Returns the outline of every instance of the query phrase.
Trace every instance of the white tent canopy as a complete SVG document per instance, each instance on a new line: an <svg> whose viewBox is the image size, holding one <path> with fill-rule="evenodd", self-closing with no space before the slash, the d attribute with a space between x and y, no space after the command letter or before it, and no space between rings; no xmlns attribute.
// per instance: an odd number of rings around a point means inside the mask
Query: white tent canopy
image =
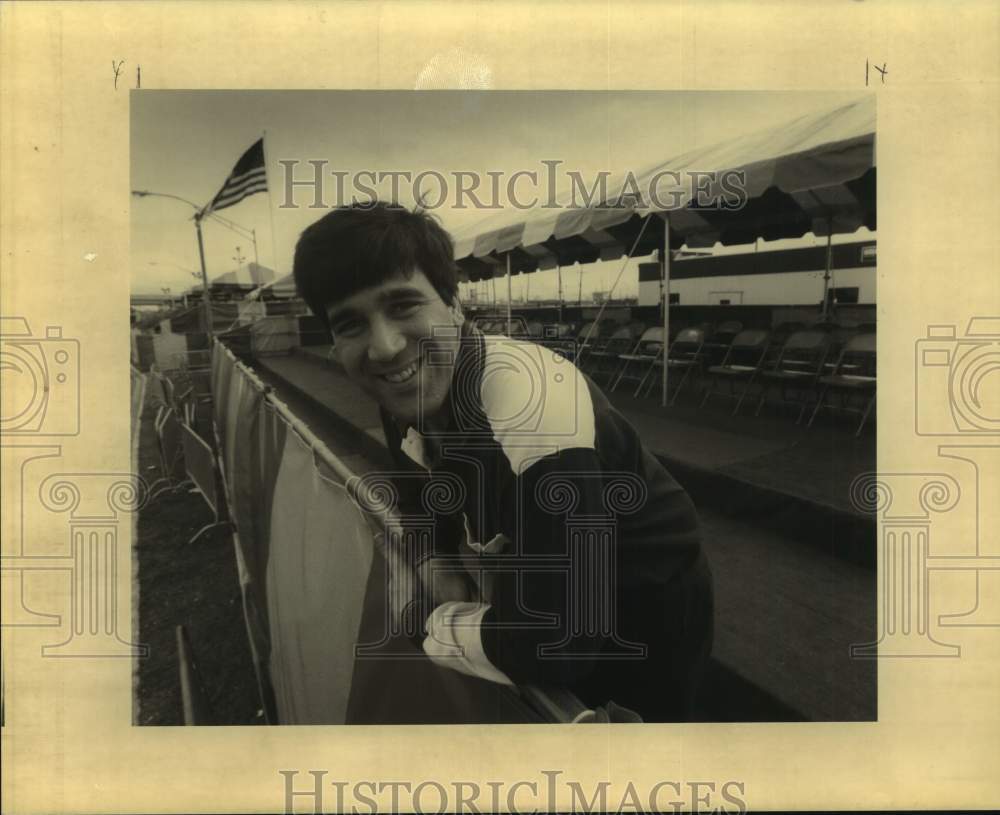
<svg viewBox="0 0 1000 815"><path fill-rule="evenodd" d="M296 289L293 274L289 274L265 284L255 289L247 295L247 299L254 300L260 298L266 291L276 297L286 299L295 297L296 293Z"/></svg>
<svg viewBox="0 0 1000 815"><path fill-rule="evenodd" d="M515 221L499 225L495 216L455 237L455 259L472 281L504 273L509 253L512 274L619 257L630 249L640 231L642 219L651 213L669 216L672 245L711 246L717 241L729 245L805 235L852 232L863 226L875 229L875 98L869 95L849 104L796 119L762 131L660 161L639 174L608 181L609 198L585 207L537 208L514 214ZM663 227L647 228L635 255L645 255L662 246ZM707 174L715 180L695 191L696 173ZM727 189L726 178L744 190L737 196Z"/></svg>

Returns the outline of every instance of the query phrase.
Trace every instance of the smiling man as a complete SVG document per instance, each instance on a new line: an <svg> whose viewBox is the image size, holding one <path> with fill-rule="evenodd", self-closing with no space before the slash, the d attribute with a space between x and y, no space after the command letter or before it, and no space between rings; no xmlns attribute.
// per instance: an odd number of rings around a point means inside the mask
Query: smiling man
<svg viewBox="0 0 1000 815"><path fill-rule="evenodd" d="M504 337L485 337L463 319L451 238L430 215L381 203L335 209L305 230L296 247L294 272L297 288L314 313L327 321L334 340L334 356L351 380L378 403L389 448L398 467L402 514L429 515L428 493L409 490L414 474L437 482L453 499L435 532L432 548L412 564L425 582L422 597L408 609L417 615L417 636L428 657L441 665L495 683L565 685L594 707L612 701L639 712L646 721L680 721L691 717L695 692L712 644L712 580L701 546L696 513L686 493L644 447L634 429L586 376L560 355L541 346Z"/></svg>

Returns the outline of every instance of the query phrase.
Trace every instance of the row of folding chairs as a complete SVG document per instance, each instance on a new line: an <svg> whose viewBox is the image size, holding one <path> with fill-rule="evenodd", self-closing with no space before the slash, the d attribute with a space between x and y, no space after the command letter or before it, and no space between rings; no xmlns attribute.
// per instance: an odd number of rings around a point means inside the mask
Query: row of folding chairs
<svg viewBox="0 0 1000 815"><path fill-rule="evenodd" d="M856 327L818 324L811 326L777 326L774 330L742 329L727 343L721 360L713 358L716 351L706 339L706 328L699 326L682 328L668 345L666 360L672 393L668 394L669 404L674 404L680 392L695 379L703 381L702 407L714 396L725 396L735 400L734 416L748 398L757 401L755 416L769 399L798 406L797 424L811 408L808 425L812 425L820 411L825 409L860 413L856 436L861 432L876 402L876 336L872 326ZM623 382L635 382L634 396L649 395L661 378L664 362L662 326L645 330L633 344L623 329L611 341L588 355L588 374L614 392Z"/></svg>
<svg viewBox="0 0 1000 815"><path fill-rule="evenodd" d="M522 317L514 316L510 322L509 333L510 337L540 340L571 337L575 327L573 323L561 322L550 323L534 320L526 320ZM488 335L508 335L508 324L506 318L477 318L474 323L481 332Z"/></svg>
<svg viewBox="0 0 1000 815"><path fill-rule="evenodd" d="M599 376L607 371L609 360L614 371L614 361L636 346L653 346L662 345L663 330L661 326L654 326L648 329L640 320L624 325L613 322L609 331L608 324L588 323L581 328L578 338L583 358L589 357L588 372ZM675 341L678 335L689 327L700 329L704 335L702 351L711 362L721 361L733 338L744 328L740 321L731 320L718 323L702 322L689 326L685 323L672 323L670 327L670 342Z"/></svg>

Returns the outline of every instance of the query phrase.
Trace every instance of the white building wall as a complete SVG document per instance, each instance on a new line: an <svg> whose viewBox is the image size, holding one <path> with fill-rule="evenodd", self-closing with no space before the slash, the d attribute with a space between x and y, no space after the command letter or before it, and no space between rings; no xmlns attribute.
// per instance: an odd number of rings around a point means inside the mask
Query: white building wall
<svg viewBox="0 0 1000 815"><path fill-rule="evenodd" d="M706 277L671 281L670 293L679 295L679 305L718 305L722 299L728 299L731 305L802 305L822 302L824 271ZM876 267L867 267L833 270L830 287L859 287L859 304L874 304L876 300ZM658 305L660 296L660 286L658 281L639 282L638 306Z"/></svg>

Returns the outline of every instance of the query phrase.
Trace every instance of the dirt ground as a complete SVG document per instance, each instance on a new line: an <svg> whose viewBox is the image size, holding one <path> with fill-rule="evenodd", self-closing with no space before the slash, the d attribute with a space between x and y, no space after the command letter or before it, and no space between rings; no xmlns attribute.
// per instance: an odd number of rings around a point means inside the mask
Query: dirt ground
<svg viewBox="0 0 1000 815"><path fill-rule="evenodd" d="M257 688L245 627L232 538L226 527L214 528L189 546L190 537L213 518L202 496L186 486L174 492L164 492L140 509L137 541L134 552L138 560L138 640L149 647L149 656L138 661L138 680L133 705L137 725L183 725L175 629L177 625L185 625L212 715L212 725L263 724ZM150 484L159 476L158 454L152 414L148 408L142 422L139 456L139 471Z"/></svg>

